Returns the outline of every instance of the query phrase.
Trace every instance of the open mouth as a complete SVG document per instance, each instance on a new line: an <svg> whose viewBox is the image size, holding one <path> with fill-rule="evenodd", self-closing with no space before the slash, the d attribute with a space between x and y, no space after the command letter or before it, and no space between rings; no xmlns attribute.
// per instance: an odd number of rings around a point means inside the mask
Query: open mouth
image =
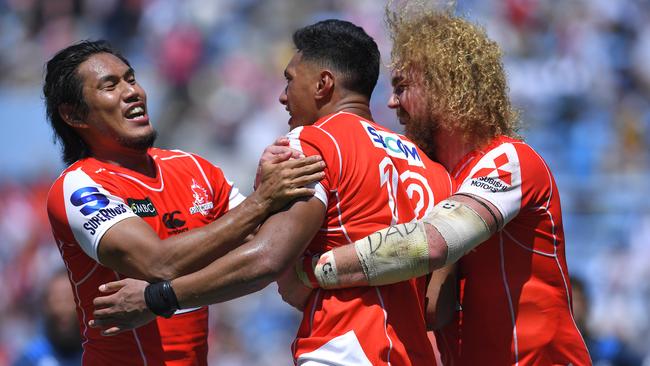
<svg viewBox="0 0 650 366"><path fill-rule="evenodd" d="M125 117L130 120L138 120L142 119L146 117L146 112L143 106L139 105L129 108L125 114Z"/></svg>

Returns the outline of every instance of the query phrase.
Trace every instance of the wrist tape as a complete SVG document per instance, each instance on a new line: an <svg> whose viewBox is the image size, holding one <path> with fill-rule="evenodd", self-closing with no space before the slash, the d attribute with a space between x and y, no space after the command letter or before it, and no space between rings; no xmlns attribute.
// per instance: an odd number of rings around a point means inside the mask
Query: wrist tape
<svg viewBox="0 0 650 366"><path fill-rule="evenodd" d="M176 296L169 280L161 282L150 284L145 288L144 295L147 307L155 314L169 319L180 307Z"/></svg>
<svg viewBox="0 0 650 366"><path fill-rule="evenodd" d="M331 288L337 288L339 284L337 268L336 263L334 256L333 251L330 251L323 253L318 260L314 267L314 274L319 286L326 289Z"/></svg>

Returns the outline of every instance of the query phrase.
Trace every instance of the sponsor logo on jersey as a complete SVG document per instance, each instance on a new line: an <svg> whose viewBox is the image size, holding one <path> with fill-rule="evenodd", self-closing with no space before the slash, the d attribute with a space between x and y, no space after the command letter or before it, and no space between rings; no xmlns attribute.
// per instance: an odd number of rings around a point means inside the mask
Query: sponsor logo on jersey
<svg viewBox="0 0 650 366"><path fill-rule="evenodd" d="M162 219L164 226L170 229L169 234L177 234L190 230L186 227L183 227L187 222L181 219L181 211L176 210L172 212L163 214Z"/></svg>
<svg viewBox="0 0 650 366"><path fill-rule="evenodd" d="M213 203L211 201L206 189L199 185L193 178L191 188L193 195L194 201L193 206L189 208L190 214L200 213L205 216L208 216L209 210L213 208Z"/></svg>
<svg viewBox="0 0 650 366"><path fill-rule="evenodd" d="M481 168L473 175L470 184L472 186L485 189L494 193L506 190L511 185L512 179L512 173L504 169L504 166L508 164L509 160L506 154L504 153L495 158L493 162L495 166L492 168Z"/></svg>
<svg viewBox="0 0 650 366"><path fill-rule="evenodd" d="M170 229L174 229L179 228L185 225L186 222L177 217L181 215L181 212L177 210L170 213L166 213L163 215L162 220L165 226Z"/></svg>
<svg viewBox="0 0 650 366"><path fill-rule="evenodd" d="M424 166L421 158L415 144L405 139L394 133L379 130L364 121L360 121L374 146L384 149L388 155L397 158L407 160L409 165L420 166Z"/></svg>
<svg viewBox="0 0 650 366"><path fill-rule="evenodd" d="M135 214L141 217L150 217L157 216L158 213L155 207L149 197L145 197L144 199L138 199L128 198L127 201L128 206L130 207Z"/></svg>
<svg viewBox="0 0 650 366"><path fill-rule="evenodd" d="M127 208L124 204L120 204L115 207L103 208L98 210L97 214L96 214L83 224L83 228L88 231L90 235L94 235L96 233L96 229L100 226L105 222L112 220L122 214L127 212Z"/></svg>
<svg viewBox="0 0 650 366"><path fill-rule="evenodd" d="M100 193L97 187L82 187L84 188L77 189L70 197L71 204L77 207L81 207L80 212L85 216L92 214L105 207L109 204L109 200L106 195Z"/></svg>

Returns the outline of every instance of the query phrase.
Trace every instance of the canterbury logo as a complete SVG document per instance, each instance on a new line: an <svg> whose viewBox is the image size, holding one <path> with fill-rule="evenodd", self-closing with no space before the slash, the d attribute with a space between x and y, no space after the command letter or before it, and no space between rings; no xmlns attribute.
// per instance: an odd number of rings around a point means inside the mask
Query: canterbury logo
<svg viewBox="0 0 650 366"><path fill-rule="evenodd" d="M180 211L174 211L170 213L165 213L162 218L162 220L165 226L170 229L174 229L179 228L185 225L186 222L180 219L175 217L175 216L180 214Z"/></svg>
<svg viewBox="0 0 650 366"><path fill-rule="evenodd" d="M504 166L509 163L508 156L504 153L494 159L495 168L483 168L478 170L471 178L489 177L496 171L498 179L507 185L511 185L512 179L512 173L502 169L500 169Z"/></svg>

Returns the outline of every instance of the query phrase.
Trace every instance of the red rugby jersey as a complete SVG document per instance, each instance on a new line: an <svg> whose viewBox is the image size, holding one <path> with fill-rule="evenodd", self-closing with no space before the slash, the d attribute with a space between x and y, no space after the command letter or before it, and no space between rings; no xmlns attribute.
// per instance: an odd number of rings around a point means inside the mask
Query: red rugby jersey
<svg viewBox="0 0 650 366"><path fill-rule="evenodd" d="M321 228L307 250L307 254L320 253L355 241L392 224L410 222L426 215L436 203L450 195L452 187L449 175L442 166L429 160L411 141L357 115L341 112L321 119L311 126L298 127L288 134L292 146L307 155L320 154L326 163L325 178L316 186L318 198L326 205L326 217ZM434 354L426 334L424 301L426 289L426 276L386 286L314 291L308 302L293 348L294 357L298 365L316 361L340 365L435 365Z"/></svg>
<svg viewBox="0 0 650 366"><path fill-rule="evenodd" d="M506 137L499 137L483 150L471 152L462 159L452 173L459 186L457 193L468 193L484 198L496 206L505 219L505 227L458 261L461 284L460 301L462 308L458 322L442 332L444 336L442 344L458 341L450 348L458 347L453 365L475 365L487 363L497 365L590 365L591 361L585 344L573 320L571 305L571 291L565 255L564 236L559 194L550 170L541 157L529 146L521 141Z"/></svg>
<svg viewBox="0 0 650 366"><path fill-rule="evenodd" d="M155 230L161 239L208 224L242 201L243 197L224 176L221 170L199 156L176 150L171 151L153 148L148 153L153 159L158 174L153 178L92 158L80 160L66 169L54 183L49 193L47 207L54 236L68 271L77 305L77 312L83 340L83 365L207 365L208 307L180 311L170 319L161 318L140 328L110 337L102 337L98 329L89 328L87 324L92 316L94 298L100 295L98 285L123 278L120 274L98 263L97 248L104 233L114 224L126 218L139 216Z"/></svg>

